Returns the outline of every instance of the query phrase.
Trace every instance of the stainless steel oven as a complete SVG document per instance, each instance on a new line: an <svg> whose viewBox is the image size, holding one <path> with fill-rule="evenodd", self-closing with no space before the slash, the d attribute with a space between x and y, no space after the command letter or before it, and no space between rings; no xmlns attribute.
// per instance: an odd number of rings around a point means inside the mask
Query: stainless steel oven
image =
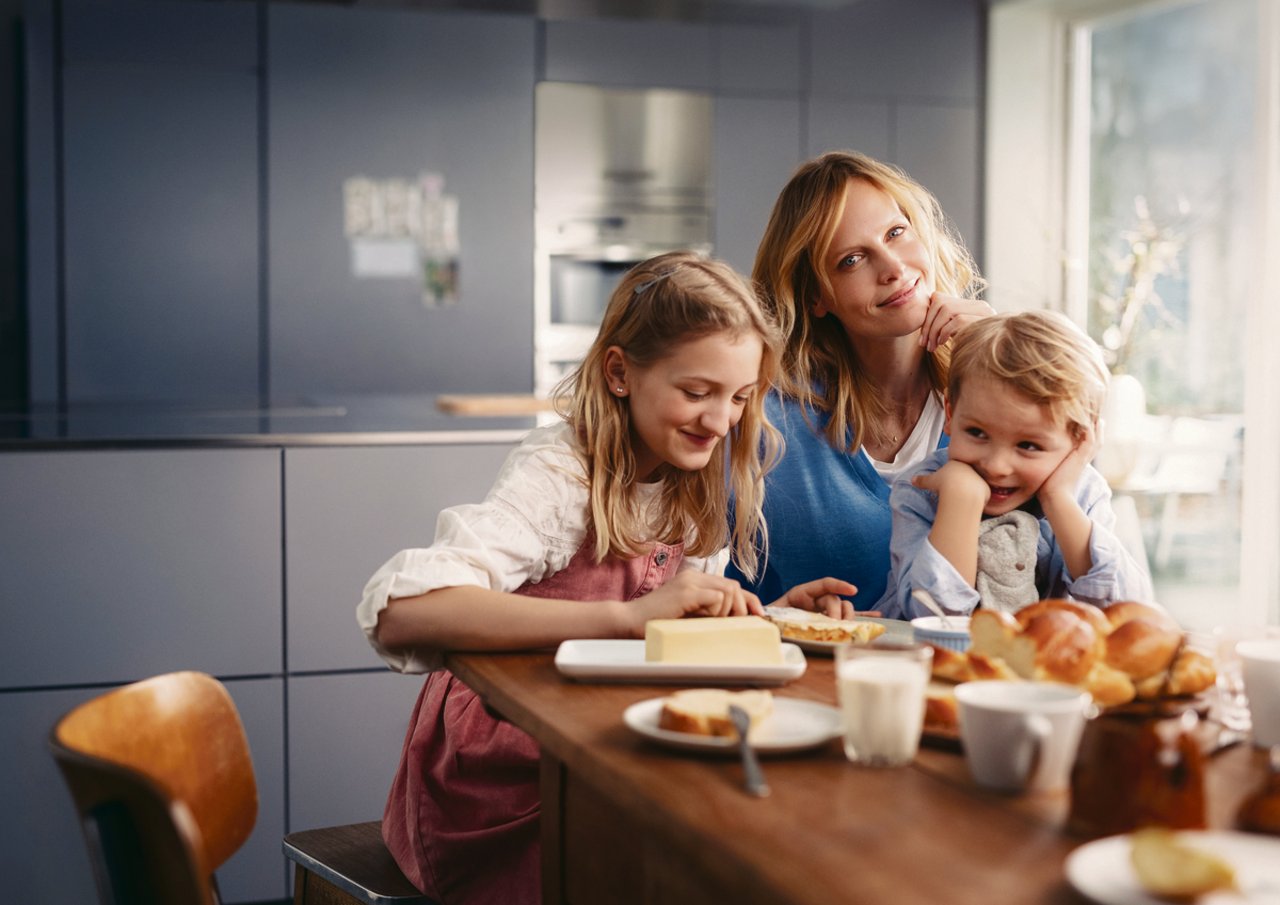
<svg viewBox="0 0 1280 905"><path fill-rule="evenodd" d="M595 335L606 304L623 273L636 263L664 251L682 248L711 252L710 170L711 98L705 94L662 89L626 90L547 82L537 86L535 161L536 252L535 257L535 392L544 393L580 360Z"/></svg>

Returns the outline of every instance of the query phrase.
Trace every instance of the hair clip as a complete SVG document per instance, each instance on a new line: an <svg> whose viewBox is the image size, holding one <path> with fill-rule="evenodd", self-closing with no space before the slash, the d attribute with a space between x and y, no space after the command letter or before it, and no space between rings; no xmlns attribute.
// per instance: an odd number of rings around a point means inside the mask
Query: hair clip
<svg viewBox="0 0 1280 905"><path fill-rule="evenodd" d="M633 291L633 295L637 296L644 292L657 283L676 272L676 268L672 268L636 286Z"/></svg>

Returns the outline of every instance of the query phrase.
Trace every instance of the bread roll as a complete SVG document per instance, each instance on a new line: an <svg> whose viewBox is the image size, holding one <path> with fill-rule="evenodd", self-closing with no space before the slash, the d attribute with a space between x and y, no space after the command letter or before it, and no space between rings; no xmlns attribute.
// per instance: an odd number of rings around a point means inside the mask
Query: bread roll
<svg viewBox="0 0 1280 905"><path fill-rule="evenodd" d="M1095 662L1084 681L1083 686L1091 695L1095 703L1101 707L1113 707L1133 701L1137 693L1132 678L1100 660Z"/></svg>
<svg viewBox="0 0 1280 905"><path fill-rule="evenodd" d="M735 704L747 712L753 728L773 712L772 694L768 690L752 689L737 692L707 687L677 691L665 700L659 714L658 725L660 729L709 736L736 737L737 731L729 717L728 711L730 704Z"/></svg>
<svg viewBox="0 0 1280 905"><path fill-rule="evenodd" d="M1180 626L1165 610L1151 605L1132 601L1121 601L1109 605L1104 609L1105 614L1113 629L1133 619L1143 619L1174 631L1181 631Z"/></svg>
<svg viewBox="0 0 1280 905"><path fill-rule="evenodd" d="M1029 605L1017 611L1014 615L1020 627L1024 629L1033 618L1053 610L1069 612L1088 622L1098 635L1104 637L1112 631L1112 624L1102 610L1097 607L1066 599L1050 598Z"/></svg>
<svg viewBox="0 0 1280 905"><path fill-rule="evenodd" d="M1167 669L1182 641L1182 631L1170 629L1160 621L1140 616L1136 616L1115 627L1105 641L1106 647L1105 660L1108 665L1127 674L1137 681L1156 675Z"/></svg>
<svg viewBox="0 0 1280 905"><path fill-rule="evenodd" d="M951 732L958 730L958 705L954 692L955 685L934 681L927 685L925 695L925 710L924 723L925 727Z"/></svg>

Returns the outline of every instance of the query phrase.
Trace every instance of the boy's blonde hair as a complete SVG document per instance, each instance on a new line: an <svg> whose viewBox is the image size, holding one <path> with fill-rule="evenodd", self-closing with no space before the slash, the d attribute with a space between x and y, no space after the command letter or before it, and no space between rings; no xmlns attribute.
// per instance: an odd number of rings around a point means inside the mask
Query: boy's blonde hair
<svg viewBox="0 0 1280 905"><path fill-rule="evenodd" d="M764 397L777 373L781 337L748 283L725 263L684 251L664 254L638 264L625 273L611 297L596 338L580 366L556 389L556 407L574 427L589 481L591 517L597 561L610 552L627 557L639 556L654 539L671 544L684 539L689 555L709 556L731 542L733 559L744 574L752 577L767 543L762 512L765 473L780 457L781 437L764 415ZM645 368L672 355L681 344L719 333L759 336L763 349L759 380L735 428L717 445L706 468L691 472L671 468L663 480L657 525L646 522L635 504L636 469L628 401L612 393L605 369L605 353L612 346L620 347L630 362ZM732 539L728 535L730 495L734 512Z"/></svg>
<svg viewBox="0 0 1280 905"><path fill-rule="evenodd" d="M831 294L832 287L823 266L845 206L850 179L862 179L889 195L897 204L927 251L936 291L955 296L976 295L985 285L969 252L964 247L934 196L900 169L853 151L832 151L799 166L778 197L757 252L752 275L786 339L782 363L782 390L814 409L831 413L825 432L833 447L855 449L863 443L866 425L886 415L884 400L870 389L842 325L833 317L815 317L813 303ZM945 345L927 356L927 367L935 390L944 390L951 350Z"/></svg>
<svg viewBox="0 0 1280 905"><path fill-rule="evenodd" d="M948 391L949 402L954 407L968 378L987 377L1006 383L1036 403L1047 407L1054 420L1079 442L1088 429L1096 427L1105 398L1109 376L1099 346L1065 315L1050 310L992 315L968 325L954 337Z"/></svg>

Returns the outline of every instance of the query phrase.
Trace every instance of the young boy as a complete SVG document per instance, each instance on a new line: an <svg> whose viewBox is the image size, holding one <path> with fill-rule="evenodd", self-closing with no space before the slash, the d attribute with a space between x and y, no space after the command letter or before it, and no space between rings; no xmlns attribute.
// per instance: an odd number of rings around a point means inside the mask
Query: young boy
<svg viewBox="0 0 1280 905"><path fill-rule="evenodd" d="M1097 448L1099 413L1106 393L1107 373L1097 346L1066 317L1051 311L990 316L965 328L954 338L946 410L949 445L898 477L889 496L893 519L890 584L877 607L887 615L909 618L929 612L911 597L915 589L927 591L946 611L964 614L979 606L1011 612L1042 598L1067 597L1101 606L1117 600L1152 600L1151 579L1115 536L1109 486L1089 463Z"/></svg>

